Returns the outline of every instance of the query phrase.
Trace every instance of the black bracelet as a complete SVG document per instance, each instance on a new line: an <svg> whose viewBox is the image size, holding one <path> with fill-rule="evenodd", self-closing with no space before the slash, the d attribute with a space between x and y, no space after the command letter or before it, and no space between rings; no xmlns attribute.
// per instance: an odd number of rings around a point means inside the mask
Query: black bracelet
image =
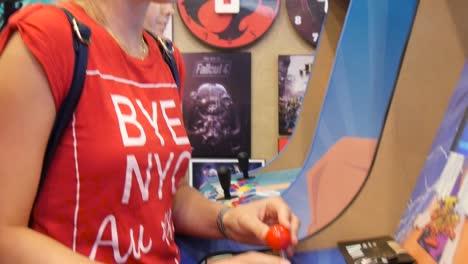
<svg viewBox="0 0 468 264"><path fill-rule="evenodd" d="M227 211L231 209L231 207L224 206L220 211L217 216L217 224L219 232L224 236L222 237L229 239L228 235L227 235L225 227L223 221L224 216Z"/></svg>

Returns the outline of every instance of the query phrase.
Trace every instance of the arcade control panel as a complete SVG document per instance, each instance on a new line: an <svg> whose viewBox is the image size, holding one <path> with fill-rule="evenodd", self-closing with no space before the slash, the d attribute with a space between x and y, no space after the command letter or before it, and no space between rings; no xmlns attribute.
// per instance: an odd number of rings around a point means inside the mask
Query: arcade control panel
<svg viewBox="0 0 468 264"><path fill-rule="evenodd" d="M236 174L227 167L221 167L216 170L217 177L211 177L197 189L207 198L211 200L215 200L229 206L235 206L241 204L247 203L254 200L280 195L282 191L288 187L293 178L291 177L271 177L260 175L249 175L249 158L246 152L240 152L237 158L239 170L242 172Z"/></svg>

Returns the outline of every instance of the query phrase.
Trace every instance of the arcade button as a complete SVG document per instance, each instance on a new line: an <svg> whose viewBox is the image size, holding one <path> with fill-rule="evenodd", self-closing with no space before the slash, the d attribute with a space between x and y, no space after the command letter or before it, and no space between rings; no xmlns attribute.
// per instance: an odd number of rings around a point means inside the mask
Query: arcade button
<svg viewBox="0 0 468 264"><path fill-rule="evenodd" d="M283 250L287 248L291 243L291 235L289 230L283 226L279 224L272 225L269 229L265 238L265 240L268 246L274 250Z"/></svg>

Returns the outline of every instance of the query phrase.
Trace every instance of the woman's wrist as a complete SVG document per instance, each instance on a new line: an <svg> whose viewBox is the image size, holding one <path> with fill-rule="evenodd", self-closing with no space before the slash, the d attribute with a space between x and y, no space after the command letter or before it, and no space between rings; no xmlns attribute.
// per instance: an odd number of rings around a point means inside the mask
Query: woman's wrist
<svg viewBox="0 0 468 264"><path fill-rule="evenodd" d="M225 215L228 211L232 209L231 207L225 206L221 208L221 209L217 215L217 224L218 230L223 237L227 239L231 239L230 238L227 233L226 226L224 225L224 221Z"/></svg>

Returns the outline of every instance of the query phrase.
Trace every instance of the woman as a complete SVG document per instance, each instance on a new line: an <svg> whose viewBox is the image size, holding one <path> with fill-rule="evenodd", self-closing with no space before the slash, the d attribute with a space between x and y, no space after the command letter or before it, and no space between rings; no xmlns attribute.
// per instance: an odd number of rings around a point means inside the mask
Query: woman
<svg viewBox="0 0 468 264"><path fill-rule="evenodd" d="M227 237L242 242L261 244L268 229L267 223L280 223L291 229L293 246L297 244L299 221L281 199L268 199L224 211L220 204L208 201L188 185L183 178L188 165L191 150L182 121L179 94L169 69L162 58L156 41L142 28L150 0L84 0L60 3L92 31L86 80L83 93L70 125L65 132L47 176L34 203L44 152L56 112L71 82L73 67L72 31L63 12L52 6L36 5L28 6L13 16L0 37L0 119L4 124L0 131L0 263L86 263L94 261L124 263L179 263L179 251L174 241L174 229L179 233L210 238L222 238L221 229ZM247 253L224 261L230 263L280 263L281 259L256 253ZM180 53L176 50L175 55L183 83L184 69ZM218 214L225 228L216 229Z"/></svg>

